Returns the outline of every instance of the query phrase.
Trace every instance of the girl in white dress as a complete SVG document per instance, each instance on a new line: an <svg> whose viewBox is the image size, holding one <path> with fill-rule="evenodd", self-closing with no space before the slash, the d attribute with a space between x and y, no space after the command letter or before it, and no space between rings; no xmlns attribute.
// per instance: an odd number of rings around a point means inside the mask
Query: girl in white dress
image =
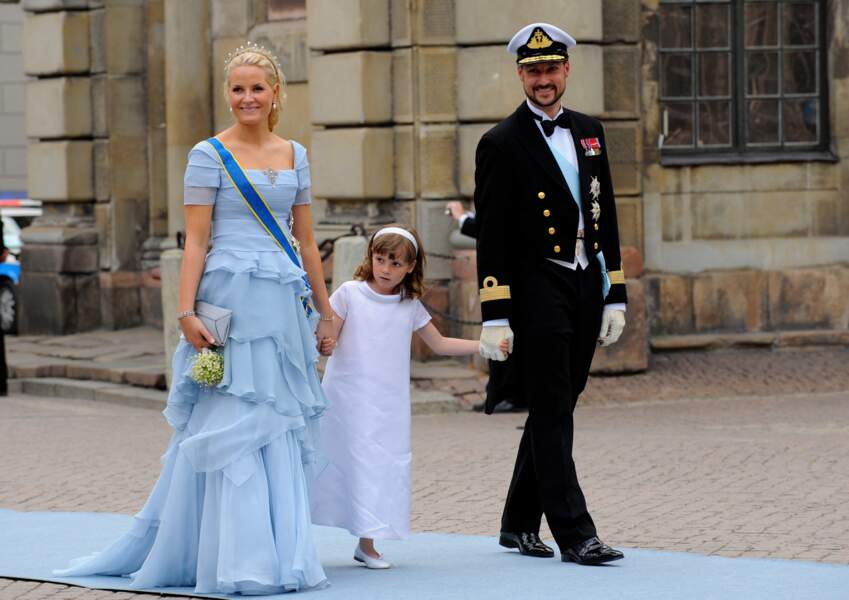
<svg viewBox="0 0 849 600"><path fill-rule="evenodd" d="M365 260L354 272L355 280L342 284L331 296L337 345L327 364L322 385L330 404L321 421L322 442L329 464L317 478L311 491L313 523L343 528L360 538L353 558L369 568L387 568L391 566L374 548L374 539L402 539L409 536L411 493L410 476L411 454L410 431L410 355L411 337L414 331L438 355L467 355L479 352L479 341L443 337L430 321L430 317L420 301L424 268L424 253L420 239L413 229L396 225L382 228L371 237ZM333 343L329 339L323 343L322 351L329 352Z"/></svg>

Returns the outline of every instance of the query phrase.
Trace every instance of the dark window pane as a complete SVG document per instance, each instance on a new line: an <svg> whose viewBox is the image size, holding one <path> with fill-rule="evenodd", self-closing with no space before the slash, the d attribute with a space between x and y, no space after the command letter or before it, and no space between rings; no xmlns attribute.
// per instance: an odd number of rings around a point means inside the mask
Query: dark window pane
<svg viewBox="0 0 849 600"><path fill-rule="evenodd" d="M747 91L748 95L778 94L779 89L778 80L778 52L748 52L746 58Z"/></svg>
<svg viewBox="0 0 849 600"><path fill-rule="evenodd" d="M785 94L798 94L817 93L817 88L816 57L815 52L796 51L784 53L784 75L783 86Z"/></svg>
<svg viewBox="0 0 849 600"><path fill-rule="evenodd" d="M748 100L747 103L747 142L750 144L777 144L779 140L778 100Z"/></svg>
<svg viewBox="0 0 849 600"><path fill-rule="evenodd" d="M811 2L793 2L784 4L783 19L783 37L782 42L784 46L793 45L812 45L816 44L816 13L814 4Z"/></svg>
<svg viewBox="0 0 849 600"><path fill-rule="evenodd" d="M729 17L729 6L725 4L705 4L697 6L697 17L696 21L697 37L697 47L704 48L728 47L730 26Z"/></svg>
<svg viewBox="0 0 849 600"><path fill-rule="evenodd" d="M662 96L667 97L692 97L692 58L690 54L663 54L661 58L662 78L663 84L661 92Z"/></svg>
<svg viewBox="0 0 849 600"><path fill-rule="evenodd" d="M815 97L806 99L788 99L784 101L783 113L784 127L784 138L786 142L799 142L816 143L818 139L817 133L818 129L817 125L819 117L818 110L818 101Z"/></svg>
<svg viewBox="0 0 849 600"><path fill-rule="evenodd" d="M699 95L704 96L726 96L730 95L729 74L730 54L723 52L713 52L699 54Z"/></svg>
<svg viewBox="0 0 849 600"><path fill-rule="evenodd" d="M660 10L660 42L661 48L688 48L692 47L691 27L692 9L690 6L671 5L661 5Z"/></svg>
<svg viewBox="0 0 849 600"><path fill-rule="evenodd" d="M267 0L267 10L268 20L272 21L277 20L283 20L300 19L305 18L306 14L305 0Z"/></svg>
<svg viewBox="0 0 849 600"><path fill-rule="evenodd" d="M668 125L667 133L664 144L668 146L693 146L693 104L689 102L672 102L666 104L664 108L666 116L666 122Z"/></svg>
<svg viewBox="0 0 849 600"><path fill-rule="evenodd" d="M747 2L745 6L745 43L747 47L778 46L778 10L776 2Z"/></svg>
<svg viewBox="0 0 849 600"><path fill-rule="evenodd" d="M727 146L731 144L731 114L730 103L726 101L699 102L699 146L715 146L720 145Z"/></svg>

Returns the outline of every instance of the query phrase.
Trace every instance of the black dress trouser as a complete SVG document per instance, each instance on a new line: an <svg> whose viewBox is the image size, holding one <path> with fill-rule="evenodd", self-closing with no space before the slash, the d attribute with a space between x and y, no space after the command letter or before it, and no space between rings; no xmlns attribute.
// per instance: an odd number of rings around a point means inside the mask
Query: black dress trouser
<svg viewBox="0 0 849 600"><path fill-rule="evenodd" d="M587 269L574 271L546 260L521 270L518 293L514 293L514 314L510 324L515 333L516 356L519 360L519 384L529 409L502 518L502 532L538 532L543 513L561 551L597 534L579 483L572 455L573 437L573 412L579 395L585 387L600 328L603 305L600 269L596 260L592 260Z"/></svg>

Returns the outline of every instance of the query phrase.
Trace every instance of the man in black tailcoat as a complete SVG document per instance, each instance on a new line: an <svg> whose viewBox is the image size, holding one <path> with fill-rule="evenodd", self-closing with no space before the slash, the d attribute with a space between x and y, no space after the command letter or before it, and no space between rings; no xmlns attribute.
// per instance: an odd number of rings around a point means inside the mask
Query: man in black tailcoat
<svg viewBox="0 0 849 600"><path fill-rule="evenodd" d="M621 262L615 204L603 127L598 120L563 107L560 102L571 68L568 51L576 41L563 30L545 23L532 23L518 32L507 47L517 58L517 72L528 100L510 116L483 135L476 150L475 193L478 271L483 322L480 354L495 361L506 359L497 346L502 340L515 341L519 387L529 409L502 517L500 543L530 556L549 557L555 554L538 536L543 513L564 560L584 564L599 564L622 558L623 554L600 541L577 478L572 455L574 407L586 384L595 346L616 343L624 327L627 297Z"/></svg>

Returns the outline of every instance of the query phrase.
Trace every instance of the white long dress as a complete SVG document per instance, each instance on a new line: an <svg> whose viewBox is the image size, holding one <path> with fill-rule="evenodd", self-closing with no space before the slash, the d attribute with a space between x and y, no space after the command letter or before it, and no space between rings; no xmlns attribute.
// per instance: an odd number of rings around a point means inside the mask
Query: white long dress
<svg viewBox="0 0 849 600"><path fill-rule="evenodd" d="M315 480L311 492L311 510L314 523L343 528L358 537L381 539L406 538L410 533L411 478L410 409L410 345L413 332L428 324L430 316L419 300L401 300L400 295L380 295L362 281L348 281L334 292L330 299L332 307L345 322L333 354L328 361L322 385L330 404L320 423L323 448L329 464Z"/></svg>

